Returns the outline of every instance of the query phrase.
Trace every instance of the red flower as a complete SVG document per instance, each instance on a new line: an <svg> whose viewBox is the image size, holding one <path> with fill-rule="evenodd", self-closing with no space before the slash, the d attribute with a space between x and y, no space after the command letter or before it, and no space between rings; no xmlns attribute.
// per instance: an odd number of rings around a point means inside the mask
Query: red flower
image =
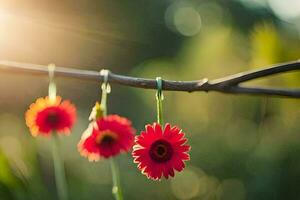
<svg viewBox="0 0 300 200"><path fill-rule="evenodd" d="M53 131L60 133L70 134L70 130L74 123L76 119L76 109L74 105L69 102L71 101L66 100L61 102L61 97L57 96L55 100L51 101L48 97L42 98L37 99L35 103L31 104L30 107L25 114L26 123L29 128L32 135L37 136L38 134L45 135L49 135Z"/></svg>
<svg viewBox="0 0 300 200"><path fill-rule="evenodd" d="M134 137L135 131L131 124L129 120L123 117L116 115L108 115L108 116L100 118L90 124L89 128L85 131L78 145L78 148L81 155L87 157L91 161L98 161L101 157L108 158L117 155L122 152L128 152L132 148L134 141Z"/></svg>
<svg viewBox="0 0 300 200"><path fill-rule="evenodd" d="M163 131L160 124L155 123L152 125L146 125L146 131L141 132L140 136L136 136L135 143L132 154L134 158L134 162L138 164L138 169L149 178L156 180L160 180L163 175L167 180L169 176L174 177L174 169L180 172L184 169L185 166L184 161L191 159L188 153L190 146L185 144L188 140L183 136L185 135L181 130L181 129L175 126L171 127L170 124L166 124Z"/></svg>

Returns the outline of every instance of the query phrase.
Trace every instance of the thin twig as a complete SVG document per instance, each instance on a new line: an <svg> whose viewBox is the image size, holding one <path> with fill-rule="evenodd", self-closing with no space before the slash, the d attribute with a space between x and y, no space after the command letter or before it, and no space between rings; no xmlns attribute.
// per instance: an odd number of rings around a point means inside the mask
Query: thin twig
<svg viewBox="0 0 300 200"><path fill-rule="evenodd" d="M189 92L200 91L206 91L204 92L215 91L224 93L243 94L268 95L285 97L300 98L300 89L269 88L259 87L250 87L240 86L239 84L247 81L256 79L280 73L300 70L300 61L294 61L287 63L279 64L263 69L239 73L219 79L209 81L209 80L205 78L200 80L192 81L179 81L163 80L163 90L176 91L185 91ZM109 82L122 85L140 88L151 89L156 89L157 87L156 79L147 79L120 75L110 72L108 76ZM14 72L23 72L42 75L48 75L48 70L47 66L41 65L23 63L8 61L0 61L0 70L4 70ZM91 80L98 81L103 81L103 78L98 71L84 70L71 68L55 67L55 75L58 76L68 77Z"/></svg>

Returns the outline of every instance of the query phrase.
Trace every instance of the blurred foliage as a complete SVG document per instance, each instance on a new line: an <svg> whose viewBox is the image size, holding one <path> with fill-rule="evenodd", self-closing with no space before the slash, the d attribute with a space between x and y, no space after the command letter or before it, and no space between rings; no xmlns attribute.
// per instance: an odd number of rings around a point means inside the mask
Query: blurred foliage
<svg viewBox="0 0 300 200"><path fill-rule="evenodd" d="M62 66L99 70L104 66L114 72L128 75L152 78L161 75L164 79L181 80L201 79L205 77L212 79L281 62L300 58L299 28L278 18L269 7L246 0L197 0L107 1L103 0L81 1L65 1L5 0L0 6L0 59L43 64L52 63ZM118 160L121 167L121 178L124 189L125 199L198 199L202 200L287 199L300 199L299 185L300 175L300 149L299 100L284 98L272 98L253 96L174 92L165 92L164 109L165 121L179 125L186 133L192 146L191 159L185 171L176 175L174 179L155 182L146 179L136 168L130 155L121 155ZM45 138L32 138L24 124L24 113L34 99L47 94L48 81L46 77L1 72L0 77L0 199L55 199L56 195L49 140ZM108 163L104 160L97 163L90 163L79 155L76 146L82 133L86 129L90 112L95 103L100 97L100 83L61 78L57 78L58 94L73 101L78 107L78 121L71 136L62 138L62 153L65 160L71 199L113 199L111 192L111 177ZM155 121L155 91L145 90L112 85L112 93L109 97L109 113L116 113L130 118L138 131L142 130L144 125ZM287 87L295 88L300 86L300 72L294 72L253 81L244 84L253 85Z"/></svg>

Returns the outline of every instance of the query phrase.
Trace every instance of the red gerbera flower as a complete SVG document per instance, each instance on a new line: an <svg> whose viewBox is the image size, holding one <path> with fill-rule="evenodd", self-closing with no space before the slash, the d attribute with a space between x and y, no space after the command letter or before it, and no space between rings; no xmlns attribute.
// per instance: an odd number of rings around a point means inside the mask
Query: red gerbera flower
<svg viewBox="0 0 300 200"><path fill-rule="evenodd" d="M86 157L91 161L98 161L101 157L108 158L117 155L122 152L128 152L131 148L133 146L134 140L135 129L132 127L131 122L127 118L121 117L117 115L108 115L108 116L100 118L90 124L89 128L85 131L78 145L79 152Z"/></svg>
<svg viewBox="0 0 300 200"><path fill-rule="evenodd" d="M53 131L60 133L70 134L70 130L74 123L76 119L76 110L75 106L68 101L69 100L62 101L61 97L57 96L55 100L51 100L47 97L37 99L35 103L31 104L25 115L26 123L29 128L32 135L37 136L38 134L45 135L49 135Z"/></svg>
<svg viewBox="0 0 300 200"><path fill-rule="evenodd" d="M146 125L146 131L141 132L140 136L136 136L135 143L132 154L134 158L134 162L138 164L138 169L149 178L156 180L160 180L163 175L167 180L169 176L174 177L174 169L180 172L184 169L185 166L184 161L191 159L188 153L190 146L185 144L188 140L183 136L185 135L181 130L181 129L175 126L171 127L171 124L166 124L163 131L160 124L155 123L152 125Z"/></svg>

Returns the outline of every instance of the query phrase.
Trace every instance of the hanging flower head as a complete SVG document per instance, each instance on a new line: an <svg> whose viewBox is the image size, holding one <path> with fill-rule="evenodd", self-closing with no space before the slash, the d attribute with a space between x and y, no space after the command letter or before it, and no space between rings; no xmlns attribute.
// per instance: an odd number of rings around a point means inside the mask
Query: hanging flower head
<svg viewBox="0 0 300 200"><path fill-rule="evenodd" d="M101 157L106 158L118 155L122 152L128 152L133 146L135 130L132 126L130 121L126 118L115 115L109 115L96 119L93 123L92 121L90 125L83 135L78 145L78 149L82 156L86 157L91 161L98 161Z"/></svg>
<svg viewBox="0 0 300 200"><path fill-rule="evenodd" d="M185 166L184 162L190 159L188 152L190 150L190 146L185 144L188 140L184 137L185 135L181 130L181 129L175 126L171 127L171 124L166 124L163 131L160 124L156 123L152 125L146 125L146 130L142 132L139 136L136 136L135 143L132 154L134 158L134 162L138 164L138 169L149 178L156 180L160 180L163 175L167 180L169 176L174 177L174 170L181 171L183 170Z"/></svg>
<svg viewBox="0 0 300 200"><path fill-rule="evenodd" d="M35 103L31 104L30 107L25 114L26 123L29 128L31 133L33 136L42 135L49 135L53 132L68 134L70 133L70 130L74 123L76 119L76 110L75 106L68 101L69 100L62 101L61 97L57 96L54 100L51 100L47 97L43 98L38 98Z"/></svg>

